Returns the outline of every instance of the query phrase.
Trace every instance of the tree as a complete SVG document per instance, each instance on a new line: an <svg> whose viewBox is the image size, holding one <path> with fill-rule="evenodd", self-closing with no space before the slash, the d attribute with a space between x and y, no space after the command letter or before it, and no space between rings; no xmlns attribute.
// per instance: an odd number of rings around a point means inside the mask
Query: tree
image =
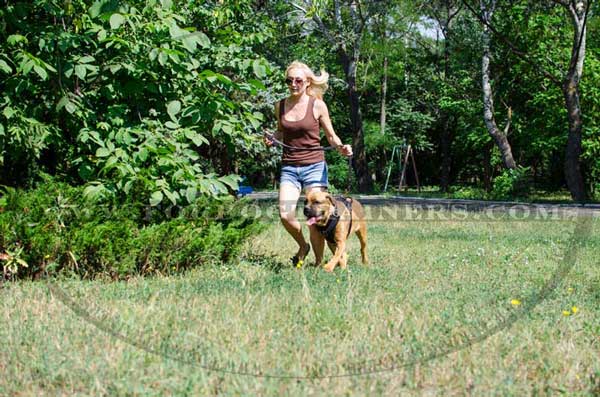
<svg viewBox="0 0 600 397"><path fill-rule="evenodd" d="M550 0L546 4L550 6L553 4L562 7L567 13L573 28L573 34L571 44L571 54L566 71L559 68L552 70L531 57L531 53L521 50L507 37L501 34L482 18L467 0L462 0L463 4L478 18L480 22L507 44L513 53L536 68L549 80L561 88L564 98L568 121L568 132L565 153L564 173L568 188L573 199L578 202L585 201L587 196L585 188L584 178L581 167L582 141L582 122L583 118L580 103L580 84L585 56L587 24L592 1L588 0ZM524 4L533 7L540 5L537 1L533 6L527 0Z"/></svg>
<svg viewBox="0 0 600 397"><path fill-rule="evenodd" d="M493 139L501 154L504 166L508 169L516 169L516 163L513 156L511 147L507 137L511 121L511 108L508 109L508 115L506 125L503 131L498 128L494 115L494 100L490 79L490 60L491 56L489 27L497 4L497 0L480 0L481 17L484 22L483 26L482 43L483 46L481 67L482 69L482 86L484 114L484 121L489 134Z"/></svg>
<svg viewBox="0 0 600 397"><path fill-rule="evenodd" d="M61 175L73 183L87 183L86 194L91 197L113 197L117 199L131 199L156 205L163 201L178 204L192 203L200 195L212 196L226 193L237 186L237 177L229 174L229 157L245 155L249 132L260 127L262 119L251 99L265 88L260 79L266 79L270 68L267 62L255 55L253 48L268 38L270 26L252 8L252 0L229 2L209 2L179 9L171 1L147 2L142 0L86 2L70 0L64 8L52 0L8 2L0 11L0 75L0 184L25 185L25 177L34 179L39 170ZM23 176L26 166L35 170ZM249 15L260 23L248 22Z"/></svg>
<svg viewBox="0 0 600 397"><path fill-rule="evenodd" d="M359 93L357 89L357 68L361 53L363 35L367 22L380 8L376 1L368 2L362 2L358 0L351 0L344 2L337 0L318 2L311 0L304 0L300 3L292 2L293 6L302 13L305 18L312 20L314 27L333 47L337 54L339 62L344 72L349 102L355 164L359 191L364 192L371 191L373 187L365 151L363 123Z"/></svg>
<svg viewBox="0 0 600 397"><path fill-rule="evenodd" d="M429 12L436 22L443 37L443 64L439 71L444 82L451 80L451 72L450 63L453 26L455 20L461 9L460 1L456 0L437 0L433 1L427 1ZM441 112L440 155L441 159L440 170L440 189L445 192L449 190L452 161L451 149L453 138L452 116L446 112Z"/></svg>
<svg viewBox="0 0 600 397"><path fill-rule="evenodd" d="M571 57L561 85L566 105L569 124L569 130L566 148L565 167L565 175L572 198L577 201L582 201L586 200L586 194L580 159L582 152L582 123L583 117L580 102L580 84L585 56L587 23L591 2L591 0L553 0L560 5L568 12L573 28L573 36Z"/></svg>

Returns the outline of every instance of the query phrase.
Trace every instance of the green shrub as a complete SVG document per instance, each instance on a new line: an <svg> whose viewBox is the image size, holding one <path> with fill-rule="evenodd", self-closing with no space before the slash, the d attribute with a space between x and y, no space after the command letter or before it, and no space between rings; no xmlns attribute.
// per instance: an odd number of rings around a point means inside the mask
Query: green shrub
<svg viewBox="0 0 600 397"><path fill-rule="evenodd" d="M508 169L503 171L503 173L494 179L492 191L490 193L490 197L493 199L502 200L506 200L514 198L518 198L527 197L531 190L530 167L518 167L515 169Z"/></svg>
<svg viewBox="0 0 600 397"><path fill-rule="evenodd" d="M34 190L25 191L4 187L0 202L0 259L5 275L14 278L36 277L44 274L73 273L86 278L105 275L115 278L127 277L135 274L172 273L210 262L224 262L235 256L244 240L262 227L256 219L244 216L241 210L246 203L230 197L223 199L202 198L185 208L165 208L134 205L106 205L86 202L82 197L82 188L75 188L65 184L48 181Z"/></svg>
<svg viewBox="0 0 600 397"><path fill-rule="evenodd" d="M481 200L486 198L486 193L484 189L475 187L465 186L454 186L450 188L450 197L454 199L477 200Z"/></svg>
<svg viewBox="0 0 600 397"><path fill-rule="evenodd" d="M347 158L337 154L330 154L327 159L328 169L329 191L336 193L346 191L348 187L349 167ZM350 177L350 190L355 190L356 186L356 179L353 173Z"/></svg>

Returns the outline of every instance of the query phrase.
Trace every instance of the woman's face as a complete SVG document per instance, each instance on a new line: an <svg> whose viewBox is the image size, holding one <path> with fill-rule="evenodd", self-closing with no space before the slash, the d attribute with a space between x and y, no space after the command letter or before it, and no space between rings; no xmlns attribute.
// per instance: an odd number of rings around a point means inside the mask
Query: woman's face
<svg viewBox="0 0 600 397"><path fill-rule="evenodd" d="M290 92L291 96L301 96L306 90L306 89L310 83L309 83L305 74L304 70L300 69L290 69L287 74L286 79L286 83Z"/></svg>

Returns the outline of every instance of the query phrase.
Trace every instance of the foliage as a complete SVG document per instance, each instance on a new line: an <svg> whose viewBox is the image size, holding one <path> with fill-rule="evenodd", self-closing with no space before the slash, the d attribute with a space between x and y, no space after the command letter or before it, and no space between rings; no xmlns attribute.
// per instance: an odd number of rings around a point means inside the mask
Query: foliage
<svg viewBox="0 0 600 397"><path fill-rule="evenodd" d="M356 178L350 173L349 162L347 158L336 153L331 155L327 155L326 159L328 166L328 170L329 190L335 193L347 192L348 188L353 192L356 188Z"/></svg>
<svg viewBox="0 0 600 397"><path fill-rule="evenodd" d="M600 120L597 116L600 112L600 76L600 42L591 40L590 46L595 45L595 48L587 54L585 65L585 73L582 83L582 91L584 94L582 100L582 106L585 110L584 117L583 140L582 144L583 150L582 156L587 174L591 192L600 195Z"/></svg>
<svg viewBox="0 0 600 397"><path fill-rule="evenodd" d="M257 220L243 214L245 203L232 198L216 201L204 197L183 208L170 206L153 207L146 205L113 206L90 203L82 197L83 187L72 187L62 183L49 181L28 192L12 188L4 188L0 214L0 253L5 275L20 278L67 272L90 278L105 275L115 278L123 278L138 274L168 274L208 263L225 262L235 256L244 240L262 228Z"/></svg>
<svg viewBox="0 0 600 397"><path fill-rule="evenodd" d="M273 104L288 93L281 80L283 68L296 58L330 73L330 87L325 97L336 132L345 143L352 139L345 72L340 65L340 49L316 32L310 18L317 14L338 38L355 39L350 9L344 4L337 22L331 1L314 1L306 14L286 0L265 1L91 0L8 1L0 11L0 176L3 185L31 187L44 171L85 189L85 196L102 202L161 205L189 205L199 196L218 196L235 190L241 174L256 187L271 187L279 166L277 150L266 150L258 134L264 126L273 126ZM461 2L414 2L396 0L388 2L362 1L361 54L356 70L368 165L376 187L382 185L393 146L411 143L417 150L416 162L422 184L440 184L441 168L449 167L449 183L487 189L503 168L482 120L481 80L481 25L463 6L443 33L435 19L447 11L442 5ZM564 159L568 126L561 89L539 71L543 69L559 79L571 54L572 31L563 8L549 2L517 1L499 3L492 22L497 32L492 35L492 71L497 125L505 127L510 109L512 117L508 137L516 163L530 168L535 187L557 190L564 188ZM600 41L597 5L589 16L586 57L580 95L583 118L582 166L589 191L598 191L600 176L600 129L596 115L600 109ZM387 62L387 133L381 137L379 129L384 58ZM333 156L329 174L336 187L346 186L346 163ZM528 57L516 56L508 41Z"/></svg>
<svg viewBox="0 0 600 397"><path fill-rule="evenodd" d="M490 193L490 197L493 199L507 200L516 197L525 197L530 193L531 185L530 168L519 166L515 169L505 169L502 173L494 179L492 191Z"/></svg>
<svg viewBox="0 0 600 397"><path fill-rule="evenodd" d="M480 188L468 186L455 186L450 189L449 193L449 197L454 199L473 200L481 200L487 198L488 194L484 190Z"/></svg>
<svg viewBox="0 0 600 397"><path fill-rule="evenodd" d="M4 26L0 48L0 72L5 80L0 99L4 109L0 117L1 183L22 186L35 177L37 168L66 175L74 183L87 183L86 196L123 200L127 197L156 205L165 200L175 204L192 203L197 195L215 196L236 188L238 179L231 174L231 163L218 160L232 154L243 155L251 140L247 134L259 128L263 117L250 99L265 87L263 82L271 72L272 67L252 50L270 37L269 25L252 8L252 2L206 2L188 7L181 1L72 1L65 7L53 0L11 3L0 12L0 21Z"/></svg>

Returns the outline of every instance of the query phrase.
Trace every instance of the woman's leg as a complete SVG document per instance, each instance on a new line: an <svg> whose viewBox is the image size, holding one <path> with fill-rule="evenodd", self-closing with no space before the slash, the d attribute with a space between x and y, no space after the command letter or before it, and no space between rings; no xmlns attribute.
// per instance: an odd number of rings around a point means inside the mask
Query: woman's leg
<svg viewBox="0 0 600 397"><path fill-rule="evenodd" d="M286 183L280 185L279 196L279 209L280 219L285 229L295 240L299 247L296 257L297 260L304 260L310 250L310 246L307 243L302 233L302 228L300 223L296 218L296 212L297 202L300 196L300 189L291 184Z"/></svg>

